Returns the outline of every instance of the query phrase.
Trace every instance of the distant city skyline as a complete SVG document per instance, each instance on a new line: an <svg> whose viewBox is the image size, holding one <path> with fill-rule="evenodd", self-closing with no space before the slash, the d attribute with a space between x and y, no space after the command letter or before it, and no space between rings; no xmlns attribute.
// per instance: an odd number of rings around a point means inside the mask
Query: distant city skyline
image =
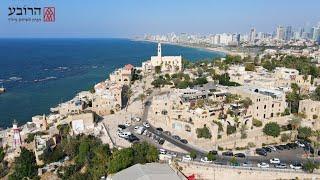
<svg viewBox="0 0 320 180"><path fill-rule="evenodd" d="M251 28L255 28L256 32L266 32L273 33L278 26L292 26L293 29L301 27L305 27L310 28L316 25L320 20L320 16L318 8L320 5L320 1L316 0L303 1L299 0L261 0L253 1L249 0L239 1L234 0L220 1L213 1L205 0L201 1L189 0L184 1L174 0L153 1L143 0L136 1L128 0L119 1L111 0L106 1L98 0L90 4L86 1L80 0L50 0L46 1L24 0L18 1L4 0L0 2L0 37L44 37L48 38L63 37L115 37L130 38L147 34L163 34L173 32L180 33L184 32L188 33L211 34L228 32L249 33ZM53 6L56 10L56 21L51 23L40 22L38 23L14 23L8 21L8 8L12 6L42 7Z"/></svg>

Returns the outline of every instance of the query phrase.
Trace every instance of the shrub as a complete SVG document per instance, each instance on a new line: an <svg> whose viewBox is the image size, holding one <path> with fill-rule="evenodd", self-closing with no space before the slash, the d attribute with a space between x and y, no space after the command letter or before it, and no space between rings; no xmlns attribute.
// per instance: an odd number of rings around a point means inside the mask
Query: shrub
<svg viewBox="0 0 320 180"><path fill-rule="evenodd" d="M218 151L223 151L225 149L223 147L219 146L218 147Z"/></svg>
<svg viewBox="0 0 320 180"><path fill-rule="evenodd" d="M282 134L281 135L281 142L286 142L290 139L290 135L286 133Z"/></svg>
<svg viewBox="0 0 320 180"><path fill-rule="evenodd" d="M227 135L228 135L232 134L236 132L236 126L227 125Z"/></svg>
<svg viewBox="0 0 320 180"><path fill-rule="evenodd" d="M262 121L259 120L254 118L254 119L252 120L253 126L257 127L261 127L263 125Z"/></svg>
<svg viewBox="0 0 320 180"><path fill-rule="evenodd" d="M275 122L270 122L268 123L264 126L263 131L266 135L274 137L278 137L280 134L280 126Z"/></svg>
<svg viewBox="0 0 320 180"><path fill-rule="evenodd" d="M193 159L195 159L197 156L196 152L194 150L190 152L190 157Z"/></svg>
<svg viewBox="0 0 320 180"><path fill-rule="evenodd" d="M198 128L196 129L197 137L200 138L210 139L212 136L208 127L207 128L205 124L203 128Z"/></svg>
<svg viewBox="0 0 320 180"><path fill-rule="evenodd" d="M312 136L312 129L309 127L300 127L298 130L298 137L306 140L311 136Z"/></svg>

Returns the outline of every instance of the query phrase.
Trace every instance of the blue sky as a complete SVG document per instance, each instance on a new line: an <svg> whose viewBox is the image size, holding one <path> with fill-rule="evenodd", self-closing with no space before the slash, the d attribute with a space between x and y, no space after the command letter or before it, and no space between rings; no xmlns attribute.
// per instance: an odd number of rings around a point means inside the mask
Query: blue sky
<svg viewBox="0 0 320 180"><path fill-rule="evenodd" d="M308 23L313 25L320 21L320 0L208 0L0 0L0 37L131 37L148 33L155 34L159 33L178 32L199 33L203 34L227 32L248 32L253 25L258 31L272 32L277 25L291 25L295 27L303 26ZM56 7L56 22L52 23L13 23L8 21L8 7L13 6L39 7L52 6Z"/></svg>

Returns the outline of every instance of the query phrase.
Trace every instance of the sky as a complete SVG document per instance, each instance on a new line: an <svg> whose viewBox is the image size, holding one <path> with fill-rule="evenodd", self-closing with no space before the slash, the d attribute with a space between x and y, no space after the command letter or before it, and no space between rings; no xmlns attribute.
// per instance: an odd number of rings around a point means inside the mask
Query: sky
<svg viewBox="0 0 320 180"><path fill-rule="evenodd" d="M273 32L278 25L291 25L294 27L299 27L307 25L313 26L320 21L320 0L0 0L0 37L4 38L37 37L53 38L80 37L84 38L89 37L97 38L101 37L106 38L113 37L130 38L147 34L161 34L173 32L179 33L184 32L188 33L209 34L228 32L237 32L242 33L249 32L251 27L255 27L258 32ZM8 7L55 7L56 15L55 22L15 22L9 21L9 18L20 18L25 16L8 15L9 11Z"/></svg>

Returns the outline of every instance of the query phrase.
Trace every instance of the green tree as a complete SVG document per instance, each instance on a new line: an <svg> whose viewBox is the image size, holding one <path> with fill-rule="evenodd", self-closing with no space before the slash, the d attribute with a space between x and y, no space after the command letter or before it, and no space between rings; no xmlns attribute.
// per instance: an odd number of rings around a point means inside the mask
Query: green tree
<svg viewBox="0 0 320 180"><path fill-rule="evenodd" d="M189 154L192 159L195 159L197 156L197 154L194 150L189 153L191 154Z"/></svg>
<svg viewBox="0 0 320 180"><path fill-rule="evenodd" d="M229 125L227 125L227 135L228 135L232 134L236 132L236 126L234 125L235 126Z"/></svg>
<svg viewBox="0 0 320 180"><path fill-rule="evenodd" d="M311 161L312 160L308 160L304 165L303 163L303 169L308 172L311 173L313 173L314 170L319 168L319 164Z"/></svg>
<svg viewBox="0 0 320 180"><path fill-rule="evenodd" d="M207 159L210 161L212 161L216 160L216 156L211 152L210 151L207 155Z"/></svg>
<svg viewBox="0 0 320 180"><path fill-rule="evenodd" d="M212 136L208 127L207 128L205 124L203 128L198 128L196 129L197 137L200 138L210 139Z"/></svg>
<svg viewBox="0 0 320 180"><path fill-rule="evenodd" d="M122 149L113 153L111 159L109 163L108 172L111 174L115 173L124 169L132 165L134 161L134 153L133 149L129 148L126 148Z"/></svg>
<svg viewBox="0 0 320 180"><path fill-rule="evenodd" d="M298 137L306 140L313 135L311 134L313 133L311 128L309 127L300 127L298 130Z"/></svg>
<svg viewBox="0 0 320 180"><path fill-rule="evenodd" d="M79 149L78 154L76 158L76 162L79 164L84 164L88 157L88 154L90 149L90 145L88 141L87 140L83 140L83 142L82 140L79 146Z"/></svg>
<svg viewBox="0 0 320 180"><path fill-rule="evenodd" d="M132 89L128 86L126 86L125 90L126 88L124 95L125 96L127 101L126 110L126 112L129 105L130 101L130 100L133 95L133 93Z"/></svg>
<svg viewBox="0 0 320 180"><path fill-rule="evenodd" d="M10 176L9 174L9 180L17 180L29 178L33 178L37 177L37 170L36 159L33 152L30 151L25 148L21 148L21 151L20 156L15 159L14 167L13 172Z"/></svg>
<svg viewBox="0 0 320 180"><path fill-rule="evenodd" d="M270 136L277 137L280 135L280 126L275 122L270 122L268 123L264 126L263 131L266 135Z"/></svg>
<svg viewBox="0 0 320 180"><path fill-rule="evenodd" d="M320 101L320 85L318 85L317 88L316 88L314 93L312 97L313 97L314 100Z"/></svg>
<svg viewBox="0 0 320 180"><path fill-rule="evenodd" d="M2 162L5 156L5 152L3 148L1 146L0 149L0 162Z"/></svg>

